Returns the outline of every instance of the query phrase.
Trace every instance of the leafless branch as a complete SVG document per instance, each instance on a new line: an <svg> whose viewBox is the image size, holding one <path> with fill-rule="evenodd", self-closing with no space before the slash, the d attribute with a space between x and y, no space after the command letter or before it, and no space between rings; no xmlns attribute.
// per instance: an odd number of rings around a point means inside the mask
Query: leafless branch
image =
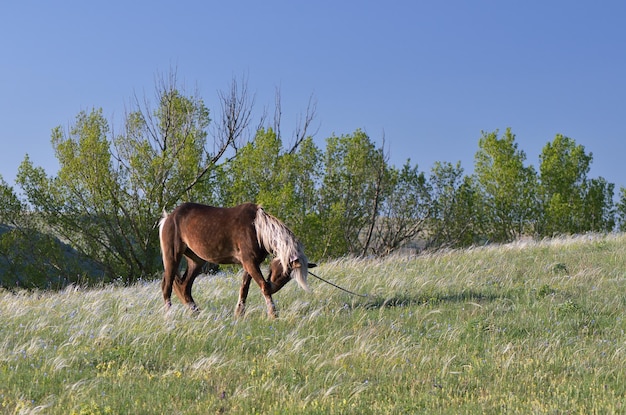
<svg viewBox="0 0 626 415"><path fill-rule="evenodd" d="M230 146L237 150L251 121L252 109L254 105L255 98L250 96L248 90L247 79L243 76L240 81L233 77L229 92L218 91L221 108L221 117L217 124L214 136L214 153L211 160L211 164L217 162L223 155Z"/></svg>
<svg viewBox="0 0 626 415"><path fill-rule="evenodd" d="M289 151L289 155L295 152L300 144L309 136L315 135L319 130L319 125L316 130L316 131L311 134L307 133L316 115L316 111L317 103L312 94L309 99L306 111L303 119L300 115L294 134L294 143Z"/></svg>
<svg viewBox="0 0 626 415"><path fill-rule="evenodd" d="M255 130L253 131L259 131L265 128L266 124L266 121L268 117L268 111L267 107L264 107L263 111L260 117Z"/></svg>
<svg viewBox="0 0 626 415"><path fill-rule="evenodd" d="M275 103L274 122L273 129L276 135L279 140L281 139L281 131L282 109L281 91L280 87L276 87L275 96Z"/></svg>

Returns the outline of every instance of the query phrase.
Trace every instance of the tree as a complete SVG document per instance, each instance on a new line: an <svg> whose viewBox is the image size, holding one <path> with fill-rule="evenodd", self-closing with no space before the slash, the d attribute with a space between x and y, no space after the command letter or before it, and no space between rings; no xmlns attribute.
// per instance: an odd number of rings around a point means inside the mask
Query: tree
<svg viewBox="0 0 626 415"><path fill-rule="evenodd" d="M551 236L557 234L578 233L586 230L584 215L584 189L587 184L587 177L592 159L592 154L587 154L583 146L578 144L573 140L558 133L552 142L545 145L540 156L540 172L542 211L542 218L540 230L540 235Z"/></svg>
<svg viewBox="0 0 626 415"><path fill-rule="evenodd" d="M621 185L619 193L619 198L618 202L616 206L616 211L618 222L618 229L622 232L626 232L626 187L622 186Z"/></svg>
<svg viewBox="0 0 626 415"><path fill-rule="evenodd" d="M13 189L0 177L0 231L0 287L43 288L62 288L68 284L87 282L87 274L99 272L96 266L86 258L82 257L70 247L52 236L44 232L46 226L38 216L29 211L28 207L16 194Z"/></svg>
<svg viewBox="0 0 626 415"><path fill-rule="evenodd" d="M487 219L486 222L489 226L485 230L486 235L492 242L508 242L527 232L533 232L534 221L538 206L536 194L537 188L537 179L535 169L531 166L524 166L526 156L524 152L518 148L514 135L508 127L503 136L498 139L498 131L487 133L483 132L479 142L479 149L475 157L475 174L484 205L483 212Z"/></svg>
<svg viewBox="0 0 626 415"><path fill-rule="evenodd" d="M326 151L324 157L324 170L319 205L320 217L326 228L326 238L323 256L335 257L347 254L359 255L363 253L365 245L364 235L370 224L378 218L376 193L381 190L380 169L384 162L383 150L377 148L363 131L357 130L352 135L333 136L327 139Z"/></svg>
<svg viewBox="0 0 626 415"><path fill-rule="evenodd" d="M598 232L609 232L615 228L615 215L613 198L614 196L614 184L606 182L606 179L600 177L589 180L583 190L584 194L583 215L583 227L585 231Z"/></svg>
<svg viewBox="0 0 626 415"><path fill-rule="evenodd" d="M220 166L221 187L221 199L223 204L230 206L246 202L260 203L265 209L280 217L305 244L309 253L320 253L317 248L320 244L319 220L316 211L316 194L320 178L320 167L318 161L321 156L311 137L301 140L297 149L285 149L281 140L273 129L259 129L254 138L239 150L234 158Z"/></svg>
<svg viewBox="0 0 626 415"><path fill-rule="evenodd" d="M459 161L454 165L448 162L438 162L433 166L429 180L429 184L431 191L431 204L429 230L428 247L448 247L469 246L479 242L480 235L484 225L482 221L483 216L479 209L481 205L480 200L473 177L464 175L464 171Z"/></svg>
<svg viewBox="0 0 626 415"><path fill-rule="evenodd" d="M42 169L34 167L27 157L19 168L18 181L35 213L45 222L52 232L103 267L108 279L120 278L127 282L152 275L161 267L156 226L163 209L169 209L181 201L199 199L202 195L200 185L211 176L210 172L234 138L218 143L209 152L206 141L209 122L209 111L198 96L186 96L177 87L174 75L157 85L156 94L158 104L154 108L147 99L142 106L136 99L135 108L126 116L123 133L117 136L113 134L100 109L79 113L74 124L67 133L60 126L53 131L52 142L60 167L57 176L47 177Z"/></svg>
<svg viewBox="0 0 626 415"><path fill-rule="evenodd" d="M321 185L322 166L319 162L322 157L322 153L310 136L298 141L297 149L291 145L287 152L282 154L279 160L277 168L276 184L278 188L275 194L263 194L259 197L262 203L268 203L272 200L276 201L277 207L276 213L281 215L284 221L305 245L308 256L312 258L320 257L323 250L324 230L318 210L318 190Z"/></svg>
<svg viewBox="0 0 626 415"><path fill-rule="evenodd" d="M260 202L259 197L260 193L271 194L277 186L275 182L282 146L281 142L273 130L267 130L260 129L256 134L254 138L238 150L237 155L220 167L222 180L220 187L222 193L220 199L225 206L232 206L246 202ZM275 202L270 199L270 203Z"/></svg>
<svg viewBox="0 0 626 415"><path fill-rule="evenodd" d="M393 167L387 167L387 173L384 177L380 194L380 207L378 217L372 224L374 231L373 243L370 248L375 255L385 255L414 242L419 234L425 230L431 207L431 202L428 183L423 172L419 172L417 165L412 166L408 159L401 169Z"/></svg>

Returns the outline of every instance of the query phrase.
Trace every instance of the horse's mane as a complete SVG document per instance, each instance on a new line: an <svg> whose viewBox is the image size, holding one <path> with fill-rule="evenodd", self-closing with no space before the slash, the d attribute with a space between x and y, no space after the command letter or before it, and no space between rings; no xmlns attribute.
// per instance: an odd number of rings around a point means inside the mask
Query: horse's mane
<svg viewBox="0 0 626 415"><path fill-rule="evenodd" d="M292 275L303 289L310 291L307 284L308 266L308 260L303 252L303 247L291 230L279 220L273 216L267 213L259 206L257 210L256 218L254 222L257 234L258 243L268 252L274 254L284 270L288 269L291 262L299 260L301 267L292 269Z"/></svg>

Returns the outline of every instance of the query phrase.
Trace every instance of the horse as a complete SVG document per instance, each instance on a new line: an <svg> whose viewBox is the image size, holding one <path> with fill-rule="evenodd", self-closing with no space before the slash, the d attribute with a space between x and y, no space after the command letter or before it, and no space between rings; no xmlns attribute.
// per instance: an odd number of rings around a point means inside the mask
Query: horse
<svg viewBox="0 0 626 415"><path fill-rule="evenodd" d="M191 294L194 280L200 273L204 264L208 262L219 264L240 264L243 268L243 276L235 312L236 318L245 314L245 305L252 278L257 283L266 302L268 316L277 317L276 308L271 297L293 278L304 291L310 291L307 282L308 269L317 265L309 262L303 251L303 246L288 227L257 204L247 203L232 207L216 207L195 203L182 203L169 214L164 211L159 223L159 235L164 271L161 287L166 310L171 308L171 295L173 290L182 303L190 307L192 311L197 312L198 308ZM275 256L270 263L268 279L263 278L260 266L270 253ZM178 272L183 255L188 264L182 276Z"/></svg>

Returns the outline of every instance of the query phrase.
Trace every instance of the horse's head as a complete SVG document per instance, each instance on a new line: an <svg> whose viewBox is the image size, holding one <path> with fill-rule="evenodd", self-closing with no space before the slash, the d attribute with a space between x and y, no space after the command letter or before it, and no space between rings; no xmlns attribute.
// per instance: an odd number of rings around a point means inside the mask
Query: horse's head
<svg viewBox="0 0 626 415"><path fill-rule="evenodd" d="M308 268L315 268L317 264L308 262L305 258L297 258L289 262L288 268L285 270L281 262L277 257L270 262L269 280L272 294L278 291L288 282L295 277L301 287L307 291L309 291L306 281L308 270Z"/></svg>

